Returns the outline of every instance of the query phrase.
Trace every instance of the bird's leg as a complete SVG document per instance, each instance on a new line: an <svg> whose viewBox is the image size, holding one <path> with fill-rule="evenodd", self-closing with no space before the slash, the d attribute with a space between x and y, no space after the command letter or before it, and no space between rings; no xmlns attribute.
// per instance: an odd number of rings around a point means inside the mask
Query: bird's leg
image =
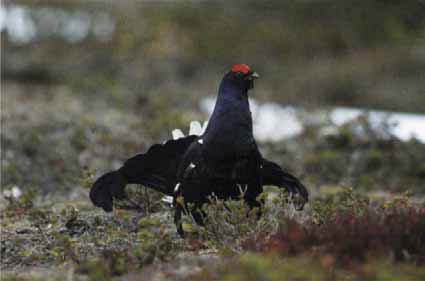
<svg viewBox="0 0 425 281"><path fill-rule="evenodd" d="M262 207L264 203L264 201L261 197L260 199L259 196L263 191L263 189L261 183L257 180L259 179L252 179L252 181L251 182L247 184L247 192L245 192L244 199L246 203L247 203L251 210L255 208L257 208L257 217L260 218L262 214Z"/></svg>
<svg viewBox="0 0 425 281"><path fill-rule="evenodd" d="M175 209L174 210L174 222L176 226L177 230L177 232L181 238L184 238L184 232L182 222L182 216L184 200L181 194L182 194L181 189L181 183L179 182L175 185L174 192L173 205Z"/></svg>
<svg viewBox="0 0 425 281"><path fill-rule="evenodd" d="M196 206L192 211L191 209L191 214L193 219L197 225L204 226L204 217L206 216L205 212L202 211L200 207L201 206Z"/></svg>
<svg viewBox="0 0 425 281"><path fill-rule="evenodd" d="M187 215L188 211L186 208L186 203L183 196L184 192L183 191L184 185L187 180L190 176L196 166L192 161L187 167L179 167L179 172L177 177L178 181L174 189L174 205L175 207L174 220L178 233L183 239L185 235L182 222L181 217L182 219L182 213L184 210Z"/></svg>
<svg viewBox="0 0 425 281"><path fill-rule="evenodd" d="M248 205L251 210L254 210L252 209L257 208L257 212L256 213L258 218L260 218L262 214L262 204L255 199L249 198L245 198L245 201Z"/></svg>
<svg viewBox="0 0 425 281"><path fill-rule="evenodd" d="M183 209L178 202L175 206L174 215L174 222L176 226L177 230L177 232L181 238L184 238L185 236L182 223L182 213Z"/></svg>

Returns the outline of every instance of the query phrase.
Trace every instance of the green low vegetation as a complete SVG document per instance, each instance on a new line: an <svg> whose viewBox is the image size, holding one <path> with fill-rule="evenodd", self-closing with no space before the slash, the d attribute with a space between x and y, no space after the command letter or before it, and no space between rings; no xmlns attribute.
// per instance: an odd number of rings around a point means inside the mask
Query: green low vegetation
<svg viewBox="0 0 425 281"><path fill-rule="evenodd" d="M112 216L96 211L86 202L66 202L37 207L29 203L34 194L25 194L18 200L10 200L2 215L2 270L5 280L37 280L36 276L58 281L63 272L72 272L72 280L120 280L133 277L142 280L148 276L170 280L287 280L386 280L422 280L425 276L423 265L425 261L425 202L417 203L406 195L394 196L390 199L373 200L350 189L314 198L305 213L297 213L288 202L286 193L275 189L268 189L264 195L268 198L262 209L263 214L259 220L255 211L251 211L240 201L221 201L212 199L211 205L205 209L208 223L205 227L196 226L187 216L184 226L190 235L184 241L176 235L168 206L161 205L151 194L140 192L138 204L142 205L149 201L158 205L157 210L141 211L127 211L124 203ZM19 268L26 268L26 274L17 274Z"/></svg>

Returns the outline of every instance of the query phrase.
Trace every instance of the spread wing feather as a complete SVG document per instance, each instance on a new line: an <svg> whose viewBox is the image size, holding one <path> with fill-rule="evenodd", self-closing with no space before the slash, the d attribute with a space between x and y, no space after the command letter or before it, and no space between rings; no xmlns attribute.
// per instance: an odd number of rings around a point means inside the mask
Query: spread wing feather
<svg viewBox="0 0 425 281"><path fill-rule="evenodd" d="M156 144L150 147L147 153L139 154L127 160L120 169L105 174L98 179L93 185L90 191L90 198L94 205L101 207L106 211L112 211L113 203L113 198L122 199L126 197L124 189L127 184L141 184L168 195L173 195L173 184L175 183L177 171L182 157L187 149L197 136L192 135L175 140L170 140L163 144Z"/></svg>
<svg viewBox="0 0 425 281"><path fill-rule="evenodd" d="M300 208L302 210L304 203L308 202L309 195L306 187L302 184L300 180L291 174L285 171L277 164L269 160L263 159L262 164L262 175L263 185L271 185L279 187L286 188L290 193L295 194L299 194L302 198L304 202L303 203Z"/></svg>

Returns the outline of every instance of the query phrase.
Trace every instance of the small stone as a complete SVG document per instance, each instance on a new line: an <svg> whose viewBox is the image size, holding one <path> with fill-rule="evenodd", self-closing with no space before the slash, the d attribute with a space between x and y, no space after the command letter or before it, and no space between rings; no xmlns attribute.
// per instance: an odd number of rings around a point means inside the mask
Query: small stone
<svg viewBox="0 0 425 281"><path fill-rule="evenodd" d="M26 234L33 233L33 229L32 229L28 227L23 227L25 228L20 228L16 229L16 233L19 234Z"/></svg>

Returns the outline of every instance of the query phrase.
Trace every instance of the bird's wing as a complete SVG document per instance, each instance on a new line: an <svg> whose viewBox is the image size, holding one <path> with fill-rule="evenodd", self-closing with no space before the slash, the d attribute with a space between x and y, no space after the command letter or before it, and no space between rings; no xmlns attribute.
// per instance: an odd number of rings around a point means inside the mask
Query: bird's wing
<svg viewBox="0 0 425 281"><path fill-rule="evenodd" d="M156 144L150 147L147 153L139 154L127 160L120 169L105 174L98 179L93 185L90 191L90 198L94 205L101 207L106 211L112 211L113 204L112 203L114 198L121 199L125 198L125 193L124 189L127 184L141 184L168 195L173 195L173 184L175 181L178 167L185 152L193 141L197 140L197 136L192 135L175 140L170 140L163 144Z"/></svg>
<svg viewBox="0 0 425 281"><path fill-rule="evenodd" d="M277 164L269 160L263 159L262 162L262 167L261 171L262 175L263 185L270 185L285 188L287 189L289 193L295 194L299 194L303 200L300 205L298 209L302 209L305 203L308 202L308 198L309 194L305 186L296 177L285 171Z"/></svg>

